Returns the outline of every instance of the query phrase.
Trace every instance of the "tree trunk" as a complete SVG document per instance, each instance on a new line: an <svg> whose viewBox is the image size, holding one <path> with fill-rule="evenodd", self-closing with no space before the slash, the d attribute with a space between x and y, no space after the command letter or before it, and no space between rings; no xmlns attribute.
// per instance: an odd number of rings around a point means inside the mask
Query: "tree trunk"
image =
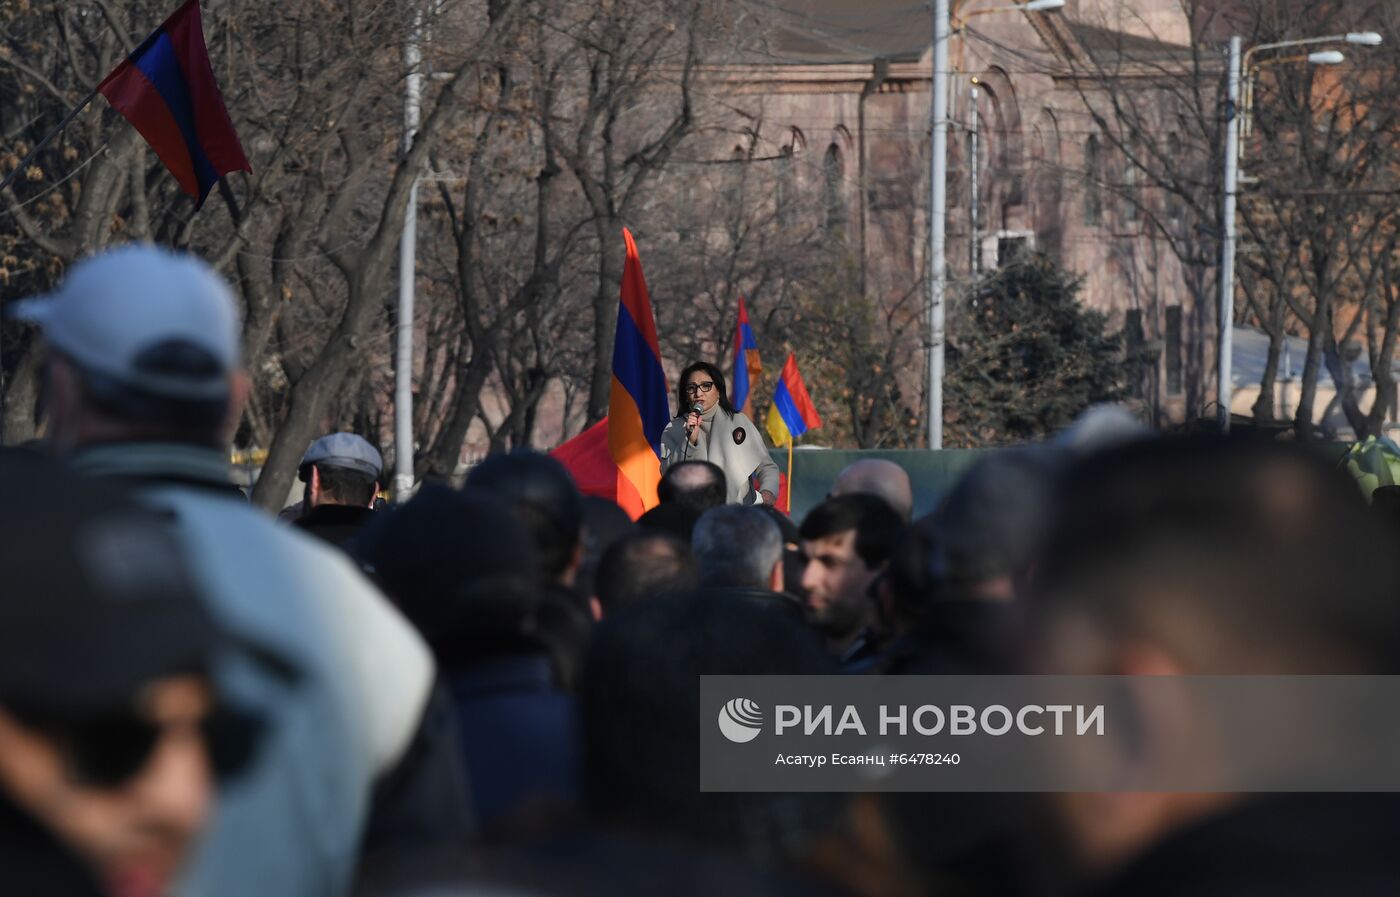
<svg viewBox="0 0 1400 897"><path fill-rule="evenodd" d="M617 322L624 254L620 252L622 222L614 216L598 219L595 225L600 251L600 268L593 302L594 318L594 361L590 384L586 428L592 426L608 414L611 390L613 346Z"/></svg>
<svg viewBox="0 0 1400 897"><path fill-rule="evenodd" d="M1281 328L1271 328L1269 332L1270 340L1267 352L1265 368L1260 383L1260 392L1252 408L1253 418L1259 422L1272 422L1275 418L1275 389L1283 342L1286 337Z"/></svg>

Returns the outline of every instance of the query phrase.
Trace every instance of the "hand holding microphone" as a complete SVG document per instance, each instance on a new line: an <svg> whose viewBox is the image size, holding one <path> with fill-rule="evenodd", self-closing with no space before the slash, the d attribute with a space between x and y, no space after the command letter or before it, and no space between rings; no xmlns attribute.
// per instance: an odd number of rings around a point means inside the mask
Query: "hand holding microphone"
<svg viewBox="0 0 1400 897"><path fill-rule="evenodd" d="M704 410L703 403L697 401L692 406L690 412L686 418L685 431L691 445L697 445L700 432L701 415Z"/></svg>

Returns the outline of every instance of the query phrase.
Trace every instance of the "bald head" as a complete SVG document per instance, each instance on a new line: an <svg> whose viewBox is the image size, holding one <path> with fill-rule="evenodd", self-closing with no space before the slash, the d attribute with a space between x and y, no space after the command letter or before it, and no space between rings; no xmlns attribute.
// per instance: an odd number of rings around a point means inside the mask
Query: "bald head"
<svg viewBox="0 0 1400 897"><path fill-rule="evenodd" d="M689 460L672 464L663 475L658 487L658 498L662 504L674 503L691 507L700 513L725 504L727 497L727 487L726 478L722 468L710 462L701 460Z"/></svg>
<svg viewBox="0 0 1400 897"><path fill-rule="evenodd" d="M903 468L893 462L883 459L862 459L849 465L839 474L830 491L831 496L854 494L870 494L885 500L907 524L912 518L913 502L911 482Z"/></svg>

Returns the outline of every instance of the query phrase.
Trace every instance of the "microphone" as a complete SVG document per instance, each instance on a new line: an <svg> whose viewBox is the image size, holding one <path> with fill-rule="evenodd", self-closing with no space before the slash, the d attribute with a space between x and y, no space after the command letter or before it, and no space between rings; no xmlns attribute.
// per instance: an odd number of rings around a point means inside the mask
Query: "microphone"
<svg viewBox="0 0 1400 897"><path fill-rule="evenodd" d="M690 407L690 413L697 414L702 414L704 410L703 402L697 401ZM686 431L687 436L689 436L693 430L693 426L687 424Z"/></svg>

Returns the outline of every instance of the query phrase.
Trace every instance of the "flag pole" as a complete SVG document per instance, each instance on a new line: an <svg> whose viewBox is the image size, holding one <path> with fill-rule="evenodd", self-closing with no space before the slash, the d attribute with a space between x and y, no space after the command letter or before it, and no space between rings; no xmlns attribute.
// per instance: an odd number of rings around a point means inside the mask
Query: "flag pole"
<svg viewBox="0 0 1400 897"><path fill-rule="evenodd" d="M10 186L19 174L28 168L30 164L94 99L98 93L98 88L93 88L87 96L67 113L60 123L47 134L39 143L19 164L16 168L6 175L0 185L0 192Z"/></svg>
<svg viewBox="0 0 1400 897"><path fill-rule="evenodd" d="M793 484L792 474L793 470L793 444L796 439L789 434L789 438L787 442L788 455L787 468L787 492L786 513L791 516Z"/></svg>

